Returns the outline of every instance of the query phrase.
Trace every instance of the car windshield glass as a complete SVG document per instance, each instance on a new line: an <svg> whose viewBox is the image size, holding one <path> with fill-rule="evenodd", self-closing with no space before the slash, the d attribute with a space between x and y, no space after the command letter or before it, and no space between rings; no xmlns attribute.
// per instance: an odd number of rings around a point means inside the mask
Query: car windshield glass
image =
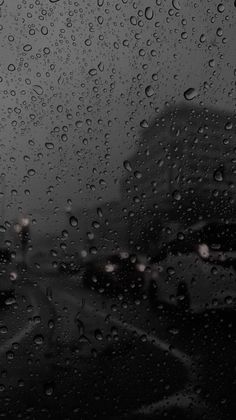
<svg viewBox="0 0 236 420"><path fill-rule="evenodd" d="M235 87L236 65L236 0L0 0L0 336L0 420L236 420L236 350L236 114Z"/></svg>

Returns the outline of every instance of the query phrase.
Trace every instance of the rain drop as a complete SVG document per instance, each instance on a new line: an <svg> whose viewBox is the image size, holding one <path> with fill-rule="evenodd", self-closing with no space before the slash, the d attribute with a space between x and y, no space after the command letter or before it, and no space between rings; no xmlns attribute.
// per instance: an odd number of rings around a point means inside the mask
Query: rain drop
<svg viewBox="0 0 236 420"><path fill-rule="evenodd" d="M152 19L154 15L153 11L151 7L147 7L145 10L145 16L147 20L151 20Z"/></svg>
<svg viewBox="0 0 236 420"><path fill-rule="evenodd" d="M45 145L45 147L49 150L54 149L54 144L50 142L46 142Z"/></svg>
<svg viewBox="0 0 236 420"><path fill-rule="evenodd" d="M151 87L150 85L146 87L145 92L146 96L149 97L153 96L154 95L154 91L152 87L152 85Z"/></svg>
<svg viewBox="0 0 236 420"><path fill-rule="evenodd" d="M130 162L126 160L125 160L123 164L124 167L127 171L132 172L132 168Z"/></svg>
<svg viewBox="0 0 236 420"><path fill-rule="evenodd" d="M197 91L193 88L191 88L187 89L184 93L184 96L186 100L190 100L194 99L197 95Z"/></svg>
<svg viewBox="0 0 236 420"><path fill-rule="evenodd" d="M41 335L36 335L34 338L34 343L37 345L42 345L44 341L44 337Z"/></svg>
<svg viewBox="0 0 236 420"><path fill-rule="evenodd" d="M173 6L176 10L180 10L181 7L180 6L179 0L172 0L172 4Z"/></svg>
<svg viewBox="0 0 236 420"><path fill-rule="evenodd" d="M94 333L96 340L101 341L103 340L103 335L101 331L102 330L97 329L97 331L96 329Z"/></svg>
<svg viewBox="0 0 236 420"><path fill-rule="evenodd" d="M71 216L70 219L70 225L73 227L77 227L78 225L78 220L75 216Z"/></svg>
<svg viewBox="0 0 236 420"><path fill-rule="evenodd" d="M149 126L148 122L144 119L145 120L143 120L140 122L140 126L143 128L148 128Z"/></svg>
<svg viewBox="0 0 236 420"><path fill-rule="evenodd" d="M37 95L42 95L43 93L43 88L42 87L38 85L35 85L34 84L33 89Z"/></svg>
<svg viewBox="0 0 236 420"><path fill-rule="evenodd" d="M26 52L30 51L32 49L32 45L28 44L26 44L25 46L24 44L23 50Z"/></svg>
<svg viewBox="0 0 236 420"><path fill-rule="evenodd" d="M214 179L218 182L222 182L223 180L223 175L222 171L218 170L217 169L214 173Z"/></svg>

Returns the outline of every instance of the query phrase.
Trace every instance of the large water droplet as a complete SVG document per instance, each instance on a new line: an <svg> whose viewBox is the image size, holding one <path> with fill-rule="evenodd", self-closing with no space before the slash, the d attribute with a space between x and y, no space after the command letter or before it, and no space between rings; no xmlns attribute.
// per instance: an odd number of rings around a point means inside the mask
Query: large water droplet
<svg viewBox="0 0 236 420"><path fill-rule="evenodd" d="M37 95L42 95L43 93L43 88L39 85L35 85L34 84L33 89Z"/></svg>
<svg viewBox="0 0 236 420"><path fill-rule="evenodd" d="M222 182L223 180L223 174L221 170L216 170L214 173L214 179L218 182Z"/></svg>
<svg viewBox="0 0 236 420"><path fill-rule="evenodd" d="M97 331L96 329L94 333L96 340L101 341L103 340L103 335L100 329L97 329Z"/></svg>
<svg viewBox="0 0 236 420"><path fill-rule="evenodd" d="M45 147L49 150L54 149L54 144L50 142L46 142L45 145Z"/></svg>
<svg viewBox="0 0 236 420"><path fill-rule="evenodd" d="M127 171L132 172L132 168L130 162L126 160L125 160L123 164L124 167Z"/></svg>
<svg viewBox="0 0 236 420"><path fill-rule="evenodd" d="M178 201L181 200L181 195L179 191L177 190L173 192L172 197L173 195L174 200Z"/></svg>
<svg viewBox="0 0 236 420"><path fill-rule="evenodd" d="M180 6L179 0L172 0L172 4L173 6L176 10L180 10L181 7Z"/></svg>
<svg viewBox="0 0 236 420"><path fill-rule="evenodd" d="M26 52L28 52L32 49L32 45L28 44L27 44L23 46L23 50Z"/></svg>
<svg viewBox="0 0 236 420"><path fill-rule="evenodd" d="M186 100L192 100L197 96L197 92L194 88L190 88L188 89L184 92L184 96Z"/></svg>
<svg viewBox="0 0 236 420"><path fill-rule="evenodd" d="M148 128L149 126L148 122L146 121L148 120L143 119L145 120L143 120L140 122L140 126L143 128Z"/></svg>
<svg viewBox="0 0 236 420"><path fill-rule="evenodd" d="M42 345L44 341L44 337L41 335L36 335L34 338L34 343L37 345Z"/></svg>
<svg viewBox="0 0 236 420"><path fill-rule="evenodd" d="M151 7L147 7L145 10L145 15L146 19L151 20L153 18L154 14L154 13Z"/></svg>
<svg viewBox="0 0 236 420"><path fill-rule="evenodd" d="M71 216L70 219L70 225L73 227L77 227L78 225L78 220L75 216Z"/></svg>
<svg viewBox="0 0 236 420"><path fill-rule="evenodd" d="M145 93L147 97L150 97L154 95L154 91L151 85L147 86L145 89Z"/></svg>

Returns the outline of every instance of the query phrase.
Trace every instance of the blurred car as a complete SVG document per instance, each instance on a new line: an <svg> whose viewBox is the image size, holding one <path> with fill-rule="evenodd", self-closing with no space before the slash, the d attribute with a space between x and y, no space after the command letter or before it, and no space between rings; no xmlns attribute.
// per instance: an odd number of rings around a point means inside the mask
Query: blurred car
<svg viewBox="0 0 236 420"><path fill-rule="evenodd" d="M190 229L185 234L181 234L178 239L172 241L161 248L152 260L150 273L149 275L150 287L149 291L150 298L160 302L164 302L196 312L212 308L236 308L236 223L226 224L213 222L215 223L205 223L201 228L196 230Z"/></svg>
<svg viewBox="0 0 236 420"><path fill-rule="evenodd" d="M14 294L14 282L16 281L17 277L17 271L15 266L12 260L11 251L5 248L0 248L0 296L4 298L5 296L9 295Z"/></svg>
<svg viewBox="0 0 236 420"><path fill-rule="evenodd" d="M145 264L143 261L142 257L138 257L134 255L130 255L126 252L122 252L120 253L96 258L86 263L83 279L83 284L93 290L97 290L101 292L114 294L119 293L126 293L134 296L138 296L143 293L145 281L144 270L145 272Z"/></svg>

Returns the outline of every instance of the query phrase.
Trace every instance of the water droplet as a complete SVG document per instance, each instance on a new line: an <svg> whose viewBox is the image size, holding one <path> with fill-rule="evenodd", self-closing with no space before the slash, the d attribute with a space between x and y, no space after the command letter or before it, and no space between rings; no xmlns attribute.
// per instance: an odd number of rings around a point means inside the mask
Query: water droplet
<svg viewBox="0 0 236 420"><path fill-rule="evenodd" d="M167 273L170 275L174 275L175 273L175 269L172 267L168 267L167 269Z"/></svg>
<svg viewBox="0 0 236 420"><path fill-rule="evenodd" d="M14 64L9 64L8 66L8 70L12 72L12 71L16 71L14 70L16 69Z"/></svg>
<svg viewBox="0 0 236 420"><path fill-rule="evenodd" d="M225 303L230 305L231 304L233 303L233 299L232 296L227 296L225 299Z"/></svg>
<svg viewBox="0 0 236 420"><path fill-rule="evenodd" d="M148 122L144 119L145 120L143 120L140 122L140 126L143 128L148 128L149 126Z"/></svg>
<svg viewBox="0 0 236 420"><path fill-rule="evenodd" d="M142 173L138 171L135 171L134 174L135 178L140 179L142 178Z"/></svg>
<svg viewBox="0 0 236 420"><path fill-rule="evenodd" d="M184 93L184 96L186 100L190 100L194 99L197 95L197 91L193 88L191 88L187 89Z"/></svg>
<svg viewBox="0 0 236 420"><path fill-rule="evenodd" d="M26 52L30 52L28 51L32 50L32 45L28 44L27 44L23 46L23 50Z"/></svg>
<svg viewBox="0 0 236 420"><path fill-rule="evenodd" d="M52 288L51 287L47 287L46 291L46 295L48 299L48 300L52 301L53 294L52 293Z"/></svg>
<svg viewBox="0 0 236 420"><path fill-rule="evenodd" d="M43 35L47 35L48 33L48 28L46 26L42 26L41 28L41 32Z"/></svg>
<svg viewBox="0 0 236 420"><path fill-rule="evenodd" d="M147 7L145 10L145 16L147 20L151 20L153 18L154 14L154 13L151 7Z"/></svg>
<svg viewBox="0 0 236 420"><path fill-rule="evenodd" d="M54 386L51 382L50 384L46 384L44 388L45 394L45 395L50 396L52 396L54 391Z"/></svg>
<svg viewBox="0 0 236 420"><path fill-rule="evenodd" d="M50 142L46 142L45 145L45 147L49 150L54 149L54 144Z"/></svg>
<svg viewBox="0 0 236 420"><path fill-rule="evenodd" d="M217 169L214 173L214 179L218 182L222 182L223 180L223 175L222 171L218 170Z"/></svg>
<svg viewBox="0 0 236 420"><path fill-rule="evenodd" d="M103 217L103 213L101 208L97 208L97 214L101 219Z"/></svg>
<svg viewBox="0 0 236 420"><path fill-rule="evenodd" d="M34 343L37 345L42 345L44 341L44 337L41 335L36 335L34 338Z"/></svg>
<svg viewBox="0 0 236 420"><path fill-rule="evenodd" d="M15 303L16 303L16 301L15 297L10 297L6 299L5 302L6 305L9 306Z"/></svg>
<svg viewBox="0 0 236 420"><path fill-rule="evenodd" d="M101 341L103 340L103 335L100 329L97 329L97 331L96 329L94 333L96 340Z"/></svg>
<svg viewBox="0 0 236 420"><path fill-rule="evenodd" d="M0 328L0 332L1 334L5 334L9 331L8 330L7 326L1 326Z"/></svg>
<svg viewBox="0 0 236 420"><path fill-rule="evenodd" d="M126 160L125 160L123 164L124 167L127 171L132 172L132 168L130 162Z"/></svg>
<svg viewBox="0 0 236 420"><path fill-rule="evenodd" d="M217 10L221 13L223 13L225 9L223 4L221 3L217 6Z"/></svg>
<svg viewBox="0 0 236 420"><path fill-rule="evenodd" d="M42 95L43 93L43 88L39 85L35 85L34 84L33 89L37 95Z"/></svg>
<svg viewBox="0 0 236 420"><path fill-rule="evenodd" d="M176 10L180 10L181 7L180 6L179 0L172 0L172 4L173 6Z"/></svg>
<svg viewBox="0 0 236 420"><path fill-rule="evenodd" d="M89 75L94 76L97 74L97 70L95 69L90 69L89 71Z"/></svg>
<svg viewBox="0 0 236 420"><path fill-rule="evenodd" d="M92 222L92 226L95 230L96 229L100 228L100 223L96 221L94 221Z"/></svg>
<svg viewBox="0 0 236 420"><path fill-rule="evenodd" d="M71 216L70 219L70 225L73 227L77 227L78 225L78 220L75 216Z"/></svg>
<svg viewBox="0 0 236 420"><path fill-rule="evenodd" d="M178 201L181 200L181 195L179 191L177 190L173 192L172 197L173 195L174 200Z"/></svg>
<svg viewBox="0 0 236 420"><path fill-rule="evenodd" d="M29 176L34 176L36 172L34 169L29 169L27 172Z"/></svg>
<svg viewBox="0 0 236 420"><path fill-rule="evenodd" d="M53 320L49 320L48 322L48 326L50 329L54 328L55 324Z"/></svg>
<svg viewBox="0 0 236 420"><path fill-rule="evenodd" d="M146 96L149 97L153 96L154 95L154 91L152 87L152 85L151 87L150 85L146 87L145 92Z"/></svg>
<svg viewBox="0 0 236 420"><path fill-rule="evenodd" d="M233 125L231 121L230 121L226 123L225 126L225 130L231 130L233 127Z"/></svg>

